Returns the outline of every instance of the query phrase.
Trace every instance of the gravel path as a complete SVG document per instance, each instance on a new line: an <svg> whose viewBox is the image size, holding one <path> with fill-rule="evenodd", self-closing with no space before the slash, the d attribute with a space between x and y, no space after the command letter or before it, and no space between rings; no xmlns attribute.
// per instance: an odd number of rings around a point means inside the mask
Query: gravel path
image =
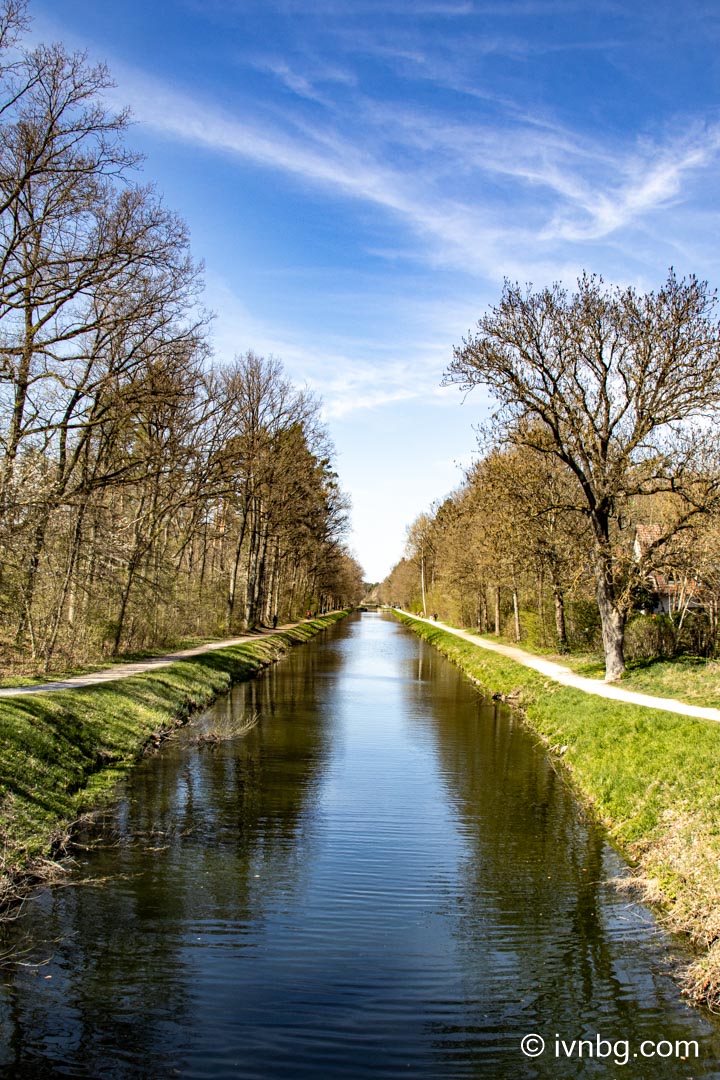
<svg viewBox="0 0 720 1080"><path fill-rule="evenodd" d="M420 619L422 621L469 641L473 644L504 656L537 671L556 682L604 698L699 718L720 721L720 709L693 705L670 698L664 698L625 689L620 686L581 676L563 665L529 653L519 648L499 643L431 619ZM150 659L119 665L96 672L31 686L0 688L0 697L11 697L98 685L169 666L174 662L204 653L252 641L274 631L268 631L263 634L251 634L198 646Z"/></svg>
<svg viewBox="0 0 720 1080"><path fill-rule="evenodd" d="M604 698L699 718L720 721L720 709L693 705L670 698L664 698L625 689L621 685L599 681L578 675L565 666L531 654L519 648L492 641L467 631L455 628L428 618L420 620L461 638L465 638L473 644L507 657L537 671L556 682Z"/></svg>
<svg viewBox="0 0 720 1080"><path fill-rule="evenodd" d="M97 672L74 676L61 680L21 687L0 687L0 697L12 697L98 685L166 667L180 660L212 651L253 641L299 624L289 624L284 626L278 626L276 630L269 630L202 645L144 660L117 665Z"/></svg>

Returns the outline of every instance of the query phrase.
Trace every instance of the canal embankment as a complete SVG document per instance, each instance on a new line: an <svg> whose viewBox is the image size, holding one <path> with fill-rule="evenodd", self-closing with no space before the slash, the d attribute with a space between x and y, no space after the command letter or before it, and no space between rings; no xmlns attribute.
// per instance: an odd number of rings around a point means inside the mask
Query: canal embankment
<svg viewBox="0 0 720 1080"><path fill-rule="evenodd" d="M669 977L668 955L678 951L645 907L613 887L626 868L602 829L582 809L532 731L505 707L478 693L459 668L389 615L361 613L342 620L216 701L130 771L108 807L73 837L74 868L59 888L43 889L18 920L0 927L0 951L22 959L0 967L0 1075L24 1078L62 1074L92 1080L111 1069L117 1080L176 1076L233 1080L397 1080L401 1076L463 1080L475 1077L575 1080L585 1074L634 1080L718 1077L720 1023L687 1006ZM257 716L247 734L208 745L203 736ZM529 1062L524 1049L544 1039L547 1052Z"/></svg>
<svg viewBox="0 0 720 1080"><path fill-rule="evenodd" d="M33 884L53 875L57 858L79 817L94 809L110 798L117 784L144 753L158 745L173 730L240 681L248 680L299 644L304 643L347 613L337 612L220 648L209 645L206 651L194 650L171 663L134 665L132 675L107 681L97 672L88 684L41 692L38 686L0 699L0 909L11 907Z"/></svg>
<svg viewBox="0 0 720 1080"><path fill-rule="evenodd" d="M716 1009L720 1006L720 784L717 767L720 756L720 726L716 721L597 695L560 682L501 653L491 651L434 624L397 613L398 618L457 665L482 691L520 710L527 724L539 735L580 798L605 828L634 871L632 880L645 899L661 912L666 926L688 938L698 957L680 974L689 1000Z"/></svg>

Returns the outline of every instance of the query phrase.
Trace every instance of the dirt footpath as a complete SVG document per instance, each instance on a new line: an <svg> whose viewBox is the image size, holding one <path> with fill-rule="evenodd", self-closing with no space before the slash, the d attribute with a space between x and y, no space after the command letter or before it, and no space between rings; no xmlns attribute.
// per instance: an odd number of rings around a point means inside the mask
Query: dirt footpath
<svg viewBox="0 0 720 1080"><path fill-rule="evenodd" d="M0 697L11 697L69 689L74 689L106 683L166 667L178 661L208 652L250 642L300 624L294 623L267 630L221 641L209 643L157 657L139 661L121 664L92 673L70 677L66 679L21 687L0 687Z"/></svg>

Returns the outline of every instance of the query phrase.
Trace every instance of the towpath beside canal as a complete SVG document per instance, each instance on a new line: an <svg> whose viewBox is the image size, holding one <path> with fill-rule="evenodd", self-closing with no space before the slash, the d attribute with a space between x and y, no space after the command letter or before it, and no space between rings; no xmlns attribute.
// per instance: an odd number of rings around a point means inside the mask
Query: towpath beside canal
<svg viewBox="0 0 720 1080"><path fill-rule="evenodd" d="M241 636L203 644L163 655L132 662L118 664L105 669L40 684L12 687L0 687L0 697L10 697L67 690L73 690L119 680L164 668L176 662L209 652L247 643L290 629L301 623L291 623L276 628L259 631Z"/></svg>
<svg viewBox="0 0 720 1080"><path fill-rule="evenodd" d="M655 696L626 689L615 683L608 683L578 675L566 666L529 653L517 647L506 645L432 619L422 618L407 612L402 613L469 641L473 644L511 659L544 675L548 678L563 685L605 698L654 709L720 722L720 709L693 705L676 699Z"/></svg>

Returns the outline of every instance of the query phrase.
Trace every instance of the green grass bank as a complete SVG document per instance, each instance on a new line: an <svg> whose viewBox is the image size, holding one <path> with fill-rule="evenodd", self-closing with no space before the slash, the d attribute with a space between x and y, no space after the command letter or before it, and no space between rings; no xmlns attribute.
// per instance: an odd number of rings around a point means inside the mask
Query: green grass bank
<svg viewBox="0 0 720 1080"><path fill-rule="evenodd" d="M51 857L79 817L109 799L116 785L149 746L239 682L251 678L294 646L305 642L347 613L341 611L237 645L178 661L167 667L96 686L0 699L0 909L23 895L29 885L45 876L53 865Z"/></svg>
<svg viewBox="0 0 720 1080"><path fill-rule="evenodd" d="M634 879L646 900L657 909L668 928L686 936L696 952L696 960L681 974L685 992L691 1001L720 1010L720 724L599 698L552 682L540 674L424 622L396 613L396 617L459 666L482 690L521 710L526 721L559 761L580 800L587 805L634 868Z"/></svg>

